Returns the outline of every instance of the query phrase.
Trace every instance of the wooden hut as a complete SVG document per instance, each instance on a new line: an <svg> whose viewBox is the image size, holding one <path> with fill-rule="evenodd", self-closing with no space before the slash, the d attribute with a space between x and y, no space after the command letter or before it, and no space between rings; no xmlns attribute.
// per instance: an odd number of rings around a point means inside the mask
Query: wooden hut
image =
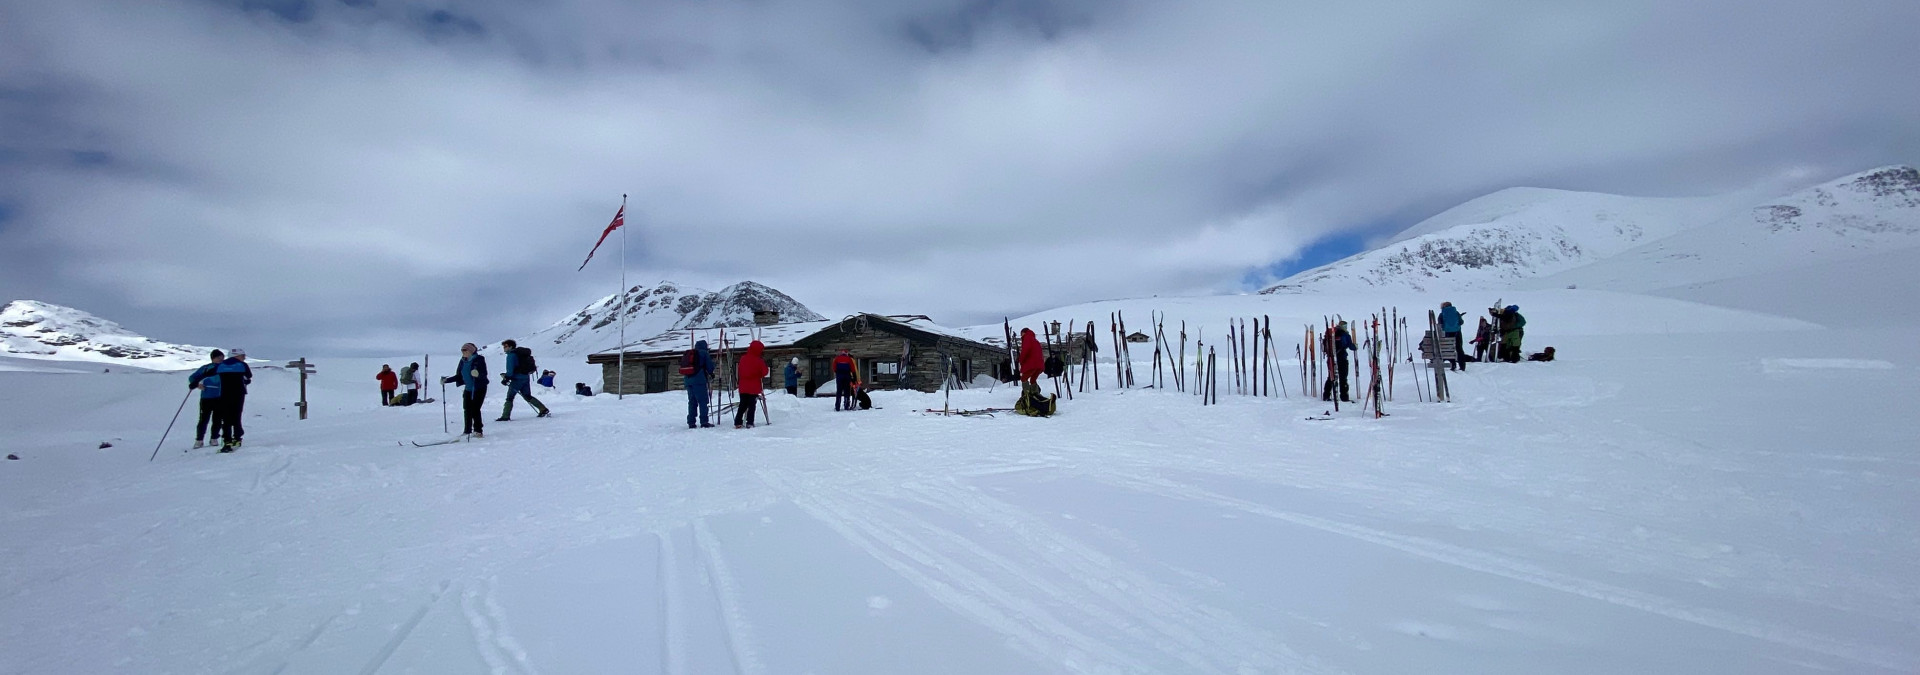
<svg viewBox="0 0 1920 675"><path fill-rule="evenodd" d="M681 356L697 340L706 340L719 370L717 383L725 381L733 366L750 342L758 338L765 346L765 357L771 371L768 389L782 389L784 368L794 357L799 359L801 387L809 397L824 384L831 390L832 376L831 363L840 349L846 349L859 367L862 381L868 389L913 389L925 392L938 391L949 374L969 383L976 374L990 374L1007 363L1007 353L999 347L972 339L920 316L892 316L861 313L839 320L673 331L588 356L587 362L603 366L603 392L619 393L621 352L625 351L625 393L636 394L685 389L678 367Z"/></svg>

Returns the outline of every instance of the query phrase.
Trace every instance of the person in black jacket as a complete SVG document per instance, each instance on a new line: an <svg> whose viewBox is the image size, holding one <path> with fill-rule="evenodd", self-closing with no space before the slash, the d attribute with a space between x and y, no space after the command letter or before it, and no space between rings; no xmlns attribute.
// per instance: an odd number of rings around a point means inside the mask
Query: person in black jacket
<svg viewBox="0 0 1920 675"><path fill-rule="evenodd" d="M236 348L230 351L227 358L214 370L219 379L220 397L220 410L218 418L224 438L220 452L231 452L241 446L244 435L242 419L247 388L251 381L251 371L246 362L246 353L244 349Z"/></svg>
<svg viewBox="0 0 1920 675"><path fill-rule="evenodd" d="M486 361L473 343L469 342L461 346L461 358L455 374L443 378L443 383L457 384L463 388L463 434L469 434L474 438L483 438L483 421L481 409L486 395L488 380Z"/></svg>

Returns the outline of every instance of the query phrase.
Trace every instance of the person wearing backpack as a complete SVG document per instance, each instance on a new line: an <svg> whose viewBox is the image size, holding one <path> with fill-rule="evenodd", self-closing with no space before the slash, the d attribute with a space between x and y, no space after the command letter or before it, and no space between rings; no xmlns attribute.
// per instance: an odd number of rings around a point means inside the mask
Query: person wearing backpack
<svg viewBox="0 0 1920 675"><path fill-rule="evenodd" d="M761 341L753 340L738 365L739 392L740 396L734 421L735 429L746 428L754 428L758 400L764 395L764 381L770 372L763 355L765 347Z"/></svg>
<svg viewBox="0 0 1920 675"><path fill-rule="evenodd" d="M211 421L213 432L212 442L218 444L222 437L223 424L219 416L220 412L221 396L220 379L217 375L217 370L225 357L223 350L215 349L210 352L210 362L196 370L189 377L189 389L201 389L198 420L193 448L202 448Z"/></svg>
<svg viewBox="0 0 1920 675"><path fill-rule="evenodd" d="M845 410L855 410L853 397L856 380L856 366L854 361L847 350L841 348L832 362L832 370L834 375L836 388L835 393L835 411Z"/></svg>
<svg viewBox="0 0 1920 675"><path fill-rule="evenodd" d="M419 365L416 361L401 368L398 375L398 384L406 390L403 394L398 395L394 405L407 406L422 402L422 398L419 394L421 386L419 375Z"/></svg>
<svg viewBox="0 0 1920 675"><path fill-rule="evenodd" d="M1498 314L1501 345L1500 360L1511 363L1518 363L1523 359L1522 344L1526 320L1520 313L1517 305L1508 305Z"/></svg>
<svg viewBox="0 0 1920 675"><path fill-rule="evenodd" d="M537 410L537 417L548 417L551 411L531 394L531 376L537 372L537 366L529 348L519 347L515 340L510 339L501 341L501 346L505 355L505 366L502 373L502 381L508 388L502 414L496 421L500 422L509 421L516 393L522 397Z"/></svg>
<svg viewBox="0 0 1920 675"><path fill-rule="evenodd" d="M708 387L709 377L715 369L706 340L697 341L693 349L682 354L680 370L688 397L688 408L687 421L689 428L709 428L713 426L707 419L710 404Z"/></svg>

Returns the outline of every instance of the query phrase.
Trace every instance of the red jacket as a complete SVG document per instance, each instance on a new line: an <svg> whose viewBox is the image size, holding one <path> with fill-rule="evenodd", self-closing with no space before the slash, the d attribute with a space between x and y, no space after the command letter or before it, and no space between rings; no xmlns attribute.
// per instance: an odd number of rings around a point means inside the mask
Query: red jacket
<svg viewBox="0 0 1920 675"><path fill-rule="evenodd" d="M381 391L393 391L398 389L398 381L397 374L389 370L378 373L376 377L380 384Z"/></svg>
<svg viewBox="0 0 1920 675"><path fill-rule="evenodd" d="M1030 328L1026 328L1021 331L1020 364L1020 378L1025 381L1036 381L1044 373L1045 363L1045 354L1034 332Z"/></svg>
<svg viewBox="0 0 1920 675"><path fill-rule="evenodd" d="M769 369L763 357L764 345L761 341L755 340L749 345L744 356L740 359L738 369L740 393L758 395L764 393L763 382L769 373Z"/></svg>

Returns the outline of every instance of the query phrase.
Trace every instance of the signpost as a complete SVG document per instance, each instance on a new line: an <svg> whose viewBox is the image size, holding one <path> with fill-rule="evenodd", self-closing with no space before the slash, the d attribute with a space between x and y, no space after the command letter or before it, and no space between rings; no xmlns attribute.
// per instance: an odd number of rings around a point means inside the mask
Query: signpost
<svg viewBox="0 0 1920 675"><path fill-rule="evenodd" d="M308 413L307 390L307 377L315 372L313 364L308 363L303 357L299 360L288 362L285 367L298 370L300 377L300 399L296 404L298 411L298 419L303 420L307 419Z"/></svg>

